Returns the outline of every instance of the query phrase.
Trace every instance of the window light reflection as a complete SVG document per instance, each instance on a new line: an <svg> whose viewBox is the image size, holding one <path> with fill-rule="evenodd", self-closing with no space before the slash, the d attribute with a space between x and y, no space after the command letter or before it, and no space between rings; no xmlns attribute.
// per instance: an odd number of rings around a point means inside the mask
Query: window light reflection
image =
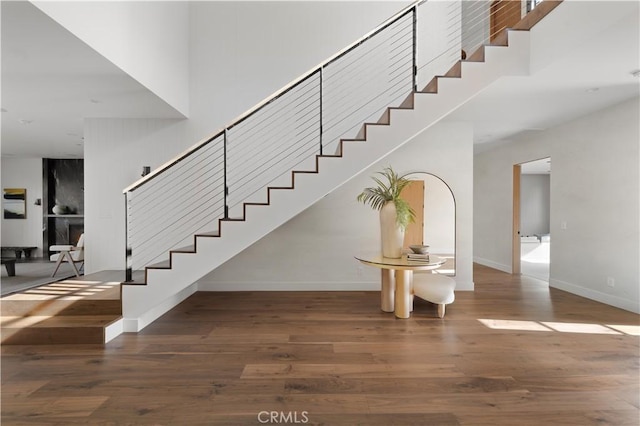
<svg viewBox="0 0 640 426"><path fill-rule="evenodd" d="M542 323L556 331L562 332L577 333L600 334L622 334L619 332L604 326L598 324L580 323L570 323L548 322L544 322Z"/></svg>
<svg viewBox="0 0 640 426"><path fill-rule="evenodd" d="M478 321L490 329L503 330L528 331L538 331L572 333L595 334L621 335L623 334L635 336L640 336L640 326L634 325L607 325L591 323L546 322L515 320L489 319L478 319Z"/></svg>
<svg viewBox="0 0 640 426"><path fill-rule="evenodd" d="M480 319L478 320L487 327L492 329L509 330L532 331L551 331L550 329L537 322L533 321L511 320L485 319Z"/></svg>
<svg viewBox="0 0 640 426"><path fill-rule="evenodd" d="M606 326L610 328L614 329L626 334L636 336L640 336L640 326L638 325L613 325L607 324Z"/></svg>

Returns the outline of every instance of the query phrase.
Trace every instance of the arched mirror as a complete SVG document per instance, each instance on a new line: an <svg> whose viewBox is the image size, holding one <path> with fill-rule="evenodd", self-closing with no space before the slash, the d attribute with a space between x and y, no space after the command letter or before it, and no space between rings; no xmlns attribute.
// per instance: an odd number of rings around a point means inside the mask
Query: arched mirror
<svg viewBox="0 0 640 426"><path fill-rule="evenodd" d="M413 182L402 192L402 197L407 200L416 213L416 221L408 227L405 233L404 247L408 250L408 245L417 244L424 244L429 245L429 253L446 258L447 262L444 266L438 269L438 273L455 276L456 232L456 221L455 198L449 186L440 178L433 174L425 172L409 172L406 177Z"/></svg>

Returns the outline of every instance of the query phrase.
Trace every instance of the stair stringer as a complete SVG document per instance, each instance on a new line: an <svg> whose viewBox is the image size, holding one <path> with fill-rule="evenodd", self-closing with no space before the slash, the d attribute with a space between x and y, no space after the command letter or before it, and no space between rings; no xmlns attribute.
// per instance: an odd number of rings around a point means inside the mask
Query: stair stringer
<svg viewBox="0 0 640 426"><path fill-rule="evenodd" d="M485 46L485 62L462 62L462 78L443 77L438 80L438 93L414 93L414 108L390 109L389 124L366 124L366 140L342 141L342 156L319 156L318 161L318 173L292 172L292 188L269 188L269 205L245 205L245 220L220 221L220 237L195 236L195 253L171 252L171 269L147 269L147 285L123 285L122 292L124 332L136 332L142 329L197 290L197 280L204 276L360 173L396 150L481 92L502 76L528 75L529 71L529 31L509 31L509 46Z"/></svg>

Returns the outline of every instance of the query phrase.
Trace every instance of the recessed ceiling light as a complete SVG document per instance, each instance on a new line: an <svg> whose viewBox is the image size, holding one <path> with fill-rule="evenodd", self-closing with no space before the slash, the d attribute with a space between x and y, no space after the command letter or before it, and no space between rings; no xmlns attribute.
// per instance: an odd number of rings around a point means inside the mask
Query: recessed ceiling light
<svg viewBox="0 0 640 426"><path fill-rule="evenodd" d="M600 90L598 87L591 87L593 88L589 88L585 90L585 92L590 93L594 93Z"/></svg>
<svg viewBox="0 0 640 426"><path fill-rule="evenodd" d="M631 74L633 77L640 78L640 70L635 70L631 72Z"/></svg>

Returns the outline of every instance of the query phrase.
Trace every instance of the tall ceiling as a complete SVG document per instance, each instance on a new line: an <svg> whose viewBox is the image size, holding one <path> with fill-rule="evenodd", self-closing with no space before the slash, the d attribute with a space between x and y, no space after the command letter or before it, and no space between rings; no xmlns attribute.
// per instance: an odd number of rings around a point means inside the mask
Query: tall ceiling
<svg viewBox="0 0 640 426"><path fill-rule="evenodd" d="M88 117L157 118L182 118L181 114L26 1L12 2L2 1L1 5L2 81L2 117L1 142L2 156L73 158L83 157L83 119ZM476 152L511 140L521 133L539 131L637 96L640 92L640 79L631 74L640 68L640 16L632 14L602 34L593 34L568 55L532 76L502 78L446 118L451 121L468 121L474 124Z"/></svg>
<svg viewBox="0 0 640 426"><path fill-rule="evenodd" d="M1 1L1 50L2 120L1 139L2 156L40 157L51 158L83 158L83 121L85 117L158 118L183 118L178 112L54 21L28 1Z"/></svg>

